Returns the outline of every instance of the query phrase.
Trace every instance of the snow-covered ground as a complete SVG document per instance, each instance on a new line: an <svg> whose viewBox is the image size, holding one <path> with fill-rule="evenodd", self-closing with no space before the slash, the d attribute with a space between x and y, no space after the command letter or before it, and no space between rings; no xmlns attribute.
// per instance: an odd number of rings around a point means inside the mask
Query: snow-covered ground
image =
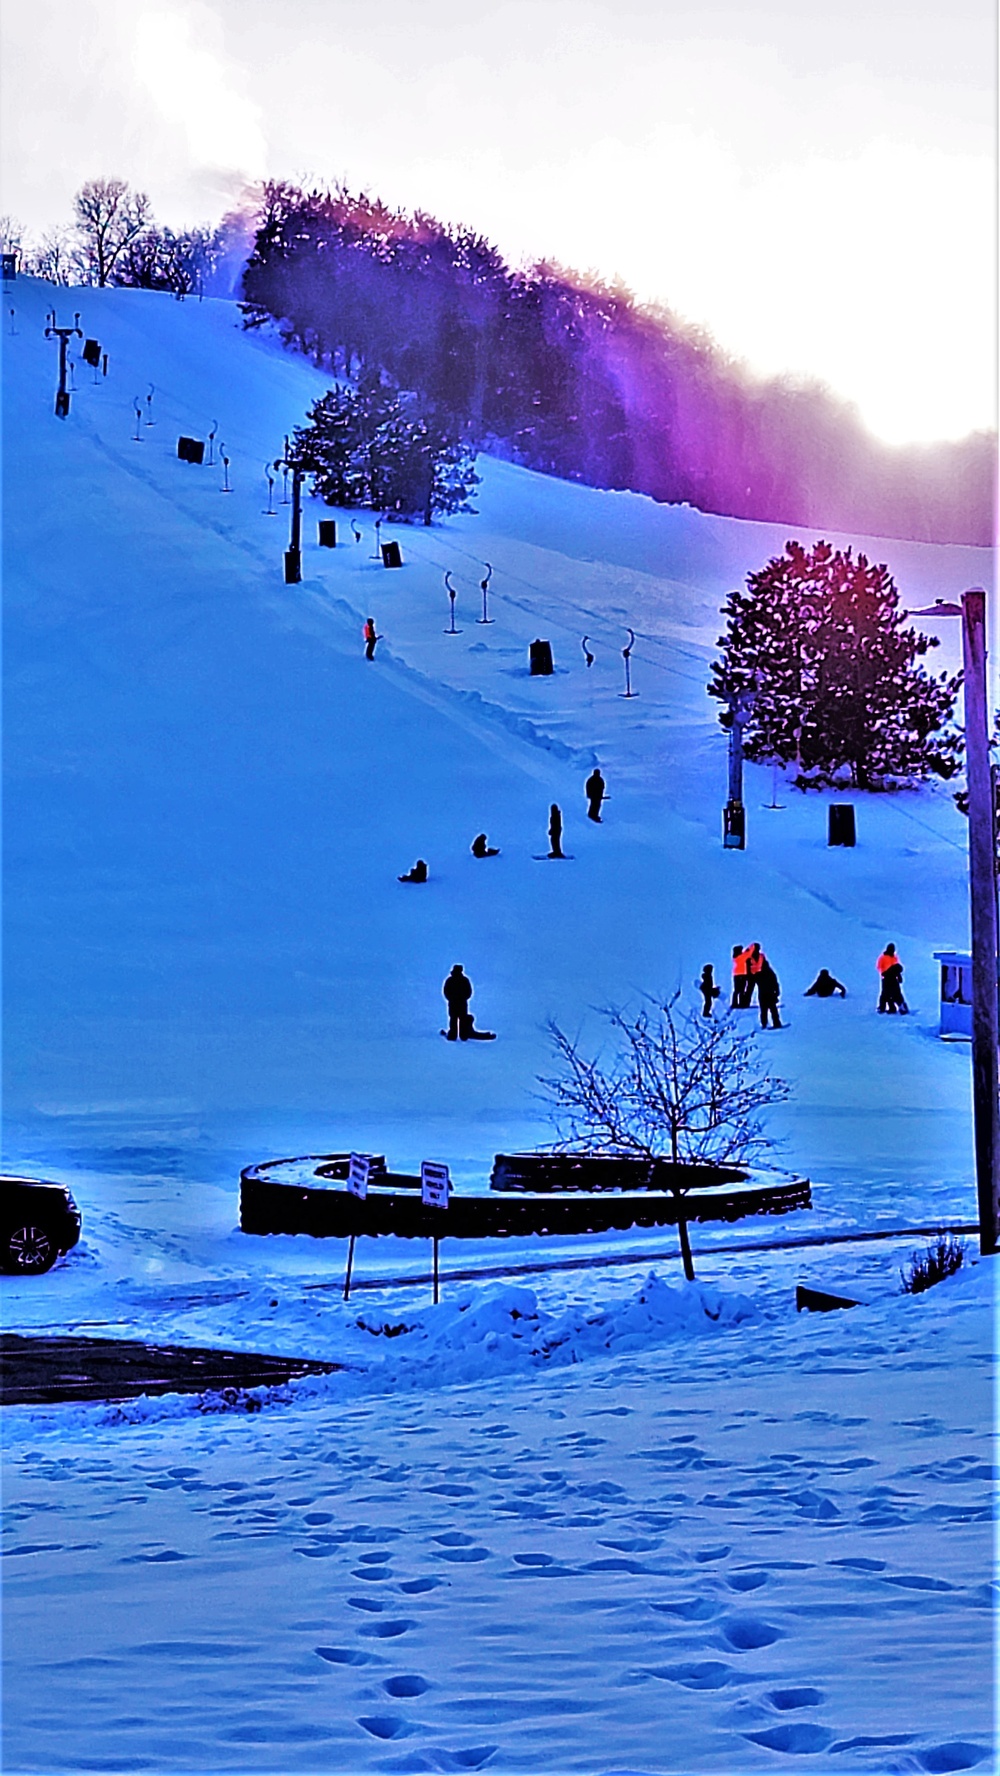
<svg viewBox="0 0 1000 1776"><path fill-rule="evenodd" d="M738 1253L773 1241L974 1220L967 1047L938 1040L934 950L967 943L965 829L946 785L895 797L857 796L858 848L826 848L826 802L748 768L749 849L721 850L726 745L704 689L725 593L802 529L741 523L558 482L485 459L478 511L427 530L401 527L402 572L373 560L374 525L320 552L309 500L303 585L281 581L288 507L269 517L263 467L326 380L269 339L241 333L233 306L121 291L58 293L111 355L107 381L78 364L70 421L52 417L55 347L41 334L52 291L19 281L4 352L5 1163L69 1181L84 1211L84 1242L44 1280L2 1282L6 1329L79 1329L321 1356L346 1366L230 1413L174 1397L113 1408L6 1409L5 1770L756 1770L808 1755L813 1770L940 1771L988 1765L992 1756L991 1275L981 1263L919 1299L898 1295L898 1269L919 1239ZM794 1093L772 1116L784 1163L814 1179L811 1212L696 1231L699 1283L685 1289L668 1232L443 1249L444 1301L429 1306L426 1252L402 1242L361 1242L355 1296L344 1306L339 1243L245 1237L236 1229L239 1166L280 1153L370 1148L400 1169L445 1159L459 1187L486 1178L494 1153L552 1138L535 1079L548 1063L547 1018L597 1043L599 1006L678 986L692 1003L699 968L757 937L777 965L791 1027L760 1039ZM993 580L986 551L849 539L889 565L912 606ZM460 959L495 1045L444 1045L440 981ZM910 1019L874 1015L874 958L890 936L905 960ZM176 460L177 434L205 435L217 419L232 478ZM834 1317L795 1316L795 1281L841 1290L865 1305ZM611 795L601 828L586 821L583 780L598 759ZM563 806L569 864L541 862L550 801ZM849 985L844 1003L801 999L821 963ZM552 641L555 676L529 677L528 642ZM635 628L632 701L621 697L627 625ZM385 638L367 664L359 631L369 613ZM522 1275L468 1282L448 1273L508 1265ZM426 888L396 882L419 854L431 867ZM502 855L476 863L468 844L484 828ZM492 563L489 627L478 623L483 563ZM448 635L447 568L459 589L456 636ZM940 664L954 663L959 639L943 625Z"/></svg>

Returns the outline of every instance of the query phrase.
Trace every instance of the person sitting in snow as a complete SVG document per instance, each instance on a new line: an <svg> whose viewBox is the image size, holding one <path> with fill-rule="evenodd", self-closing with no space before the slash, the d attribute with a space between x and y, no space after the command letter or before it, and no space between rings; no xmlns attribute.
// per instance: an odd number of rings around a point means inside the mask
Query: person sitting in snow
<svg viewBox="0 0 1000 1776"><path fill-rule="evenodd" d="M499 855L499 848L489 847L486 833L479 833L474 839L471 846L472 855L477 858L487 858Z"/></svg>
<svg viewBox="0 0 1000 1776"><path fill-rule="evenodd" d="M816 996L824 998L830 997L837 993L846 998L846 988L830 974L826 968L821 968L816 979L809 988L805 990L804 996Z"/></svg>
<svg viewBox="0 0 1000 1776"><path fill-rule="evenodd" d="M424 859L418 859L410 871L398 877L399 882L410 883L425 883L428 879L428 867Z"/></svg>

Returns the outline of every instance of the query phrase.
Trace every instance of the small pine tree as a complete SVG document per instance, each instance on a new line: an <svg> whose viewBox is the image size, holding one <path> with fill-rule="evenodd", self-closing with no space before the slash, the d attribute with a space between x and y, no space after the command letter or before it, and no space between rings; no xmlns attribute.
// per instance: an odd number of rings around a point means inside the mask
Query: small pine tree
<svg viewBox="0 0 1000 1776"><path fill-rule="evenodd" d="M820 541L810 551L790 540L783 554L746 579L748 590L732 592L723 608L728 630L718 641L723 656L713 664L709 693L727 705L719 720L728 728L733 704L742 697L752 700L743 748L750 759L796 762L800 788L847 781L859 790L896 787L935 775L950 779L959 767L962 739L950 725L961 676L930 675L915 662L939 642L906 626L896 587L887 568Z"/></svg>

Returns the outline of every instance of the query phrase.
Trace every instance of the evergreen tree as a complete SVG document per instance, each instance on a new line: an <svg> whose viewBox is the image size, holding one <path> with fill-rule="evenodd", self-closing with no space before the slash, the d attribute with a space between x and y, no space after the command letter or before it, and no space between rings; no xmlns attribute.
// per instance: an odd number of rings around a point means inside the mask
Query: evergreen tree
<svg viewBox="0 0 1000 1776"><path fill-rule="evenodd" d="M931 675L915 662L939 642L908 627L888 568L821 541L810 550L791 540L783 553L747 579L747 592L733 591L723 608L728 630L718 641L723 655L713 666L709 692L727 706L719 721L730 727L734 703L749 700L752 711L743 733L747 758L796 762L800 787L847 782L860 789L897 787L936 775L949 779L959 767L962 739L950 725L961 676Z"/></svg>
<svg viewBox="0 0 1000 1776"><path fill-rule="evenodd" d="M295 429L295 454L302 467L312 474L314 490L334 506L365 506L406 519L421 517L429 526L435 513L473 512L469 497L478 481L472 449L456 435L455 426L416 396L384 387L379 376L368 374L359 385L332 388L309 412L309 425Z"/></svg>

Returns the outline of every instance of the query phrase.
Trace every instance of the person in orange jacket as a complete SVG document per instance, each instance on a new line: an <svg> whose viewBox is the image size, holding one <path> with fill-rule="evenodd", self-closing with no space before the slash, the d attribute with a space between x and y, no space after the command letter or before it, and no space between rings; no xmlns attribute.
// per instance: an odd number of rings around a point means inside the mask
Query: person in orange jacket
<svg viewBox="0 0 1000 1776"><path fill-rule="evenodd" d="M754 992L758 990L759 984L759 976L767 963L767 959L759 942L755 942L748 947L745 953L746 959L746 995L744 1003L747 1007L752 1004Z"/></svg>
<svg viewBox="0 0 1000 1776"><path fill-rule="evenodd" d="M902 992L903 966L898 957L894 943L888 942L877 962L877 967L880 978L880 994L877 1008L879 1013L907 1013L909 1009Z"/></svg>
<svg viewBox="0 0 1000 1776"><path fill-rule="evenodd" d="M747 1002L746 995L747 985L746 952L741 944L735 944L732 948L732 984L731 1009L743 1009Z"/></svg>

